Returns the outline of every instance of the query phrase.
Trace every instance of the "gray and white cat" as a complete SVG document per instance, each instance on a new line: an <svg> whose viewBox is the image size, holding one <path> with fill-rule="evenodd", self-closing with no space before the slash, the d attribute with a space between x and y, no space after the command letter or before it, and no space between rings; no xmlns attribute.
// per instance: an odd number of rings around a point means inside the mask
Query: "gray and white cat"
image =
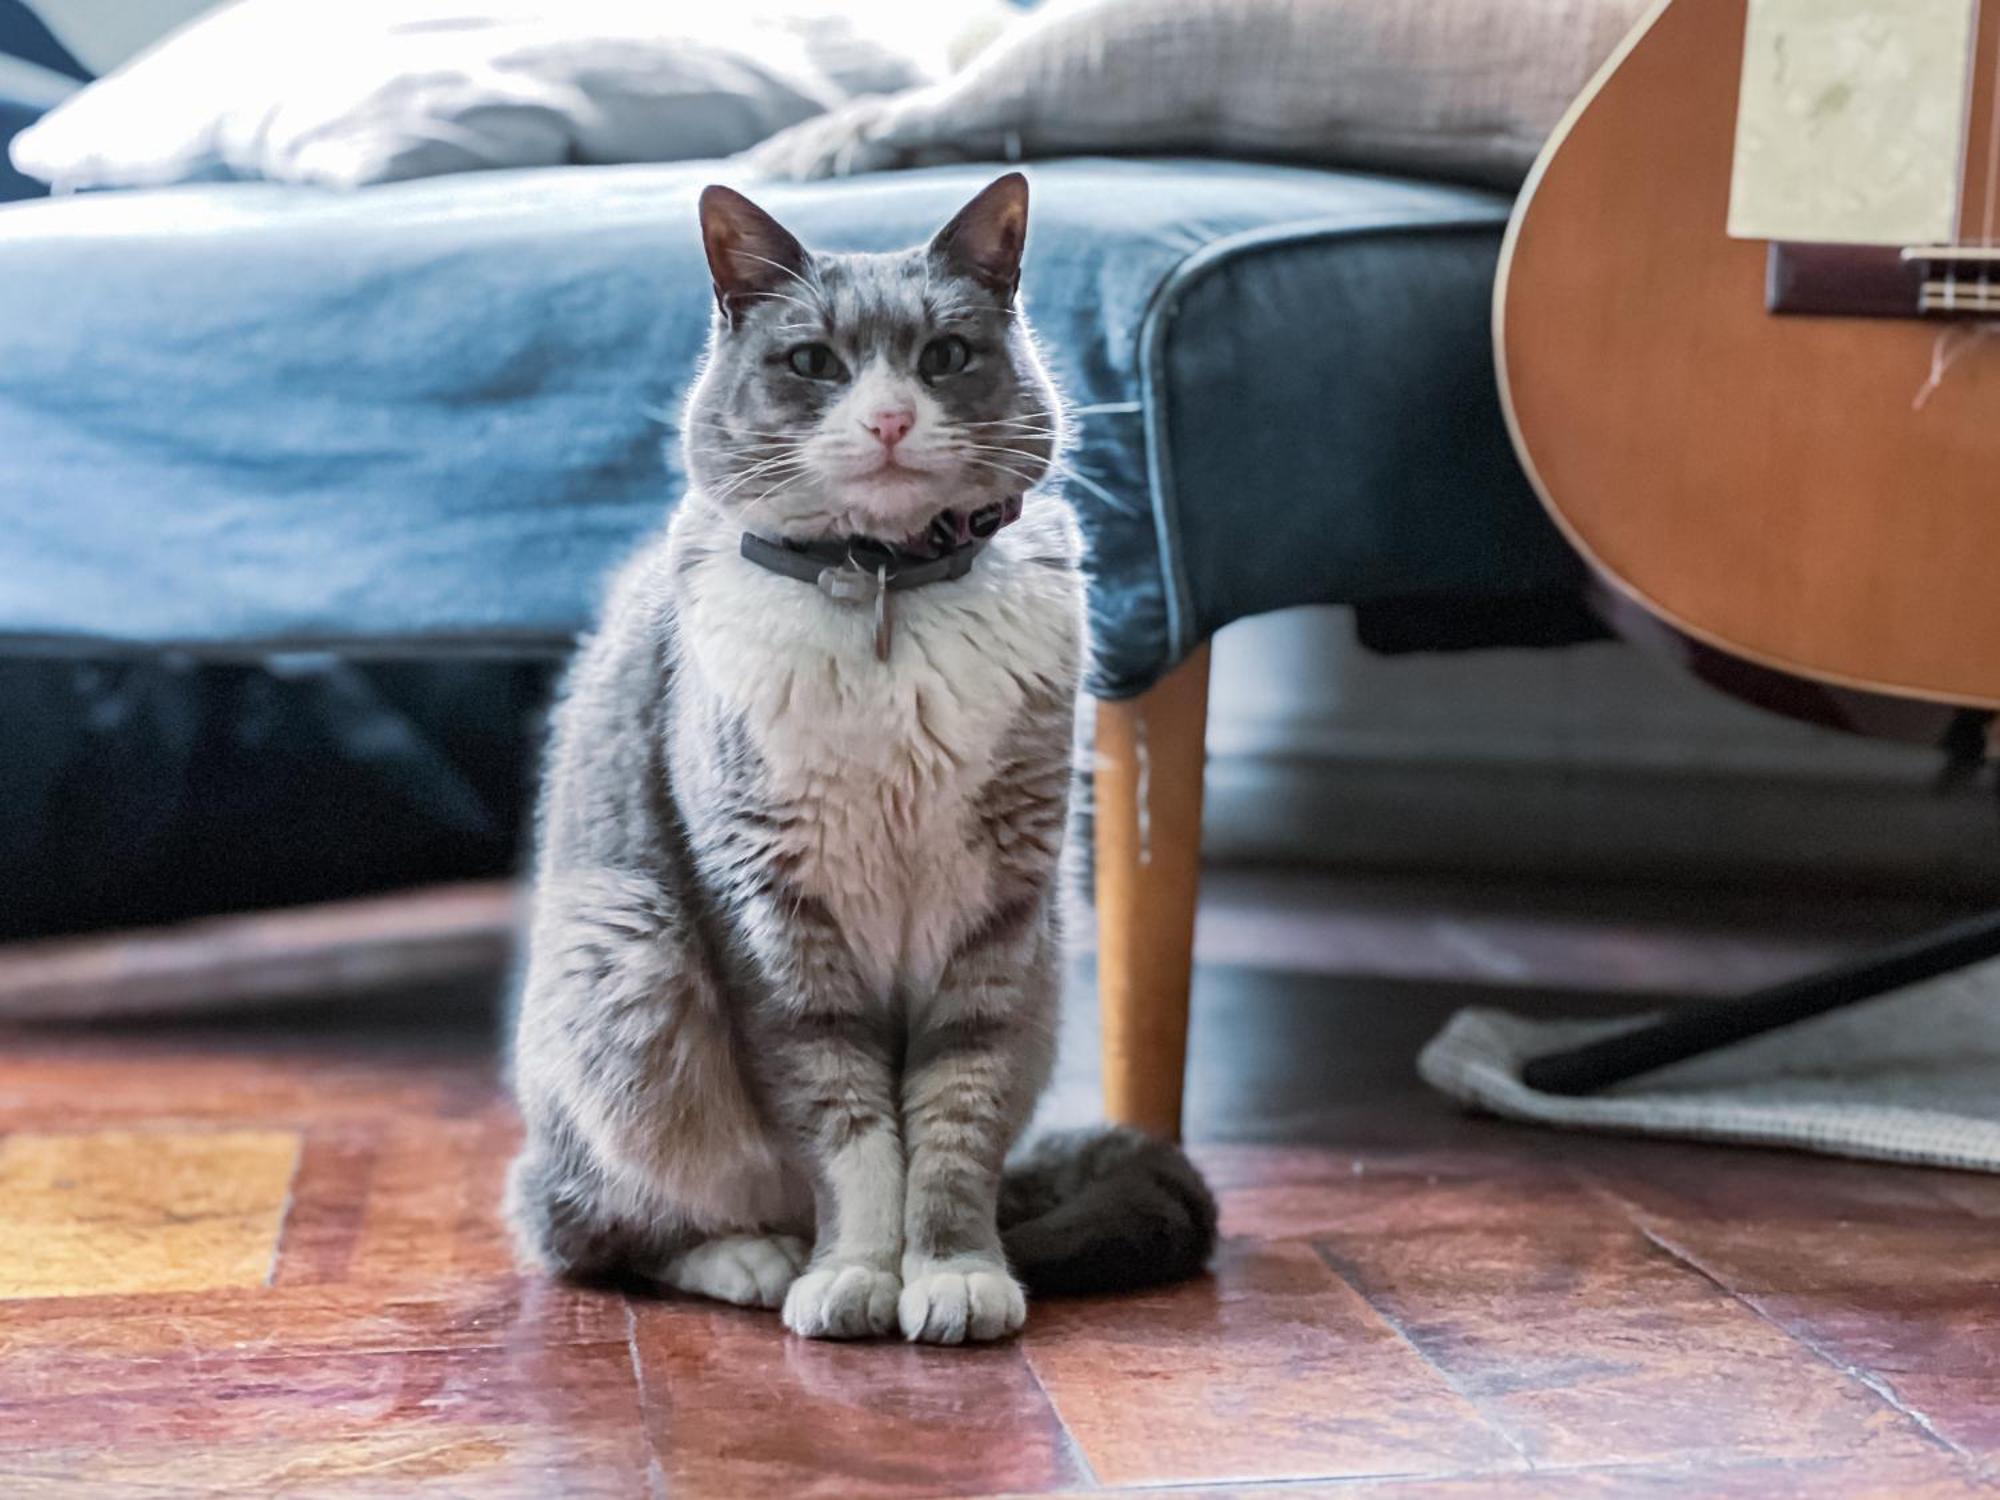
<svg viewBox="0 0 2000 1500"><path fill-rule="evenodd" d="M687 407L684 442L691 484L668 529L622 572L556 710L540 814L533 920L515 1039L515 1084L528 1135L511 1180L510 1209L528 1255L569 1276L632 1278L738 1303L777 1308L796 1333L836 1339L889 1333L945 1344L1006 1336L1024 1323L1024 1290L1112 1289L1197 1273L1213 1247L1215 1207L1178 1150L1123 1130L1051 1137L1002 1173L1050 1073L1062 952L1057 875L1070 795L1072 730L1085 633L1076 524L1046 480L1061 444L1061 410L1016 298L1027 216L1027 182L1013 173L984 190L926 247L889 255L813 254L740 194L709 188L700 212L717 305L707 359Z"/></svg>

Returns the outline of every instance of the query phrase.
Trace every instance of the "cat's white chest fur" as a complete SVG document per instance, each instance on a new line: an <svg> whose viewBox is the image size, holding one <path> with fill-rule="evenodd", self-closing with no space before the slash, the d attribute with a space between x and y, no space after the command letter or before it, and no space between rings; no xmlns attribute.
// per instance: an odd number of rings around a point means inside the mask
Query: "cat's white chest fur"
<svg viewBox="0 0 2000 1500"><path fill-rule="evenodd" d="M951 952L990 910L991 860L974 833L980 797L1030 693L1053 691L1073 680L1082 630L1074 577L1025 561L1003 534L963 580L894 594L890 660L873 654L873 609L831 602L809 585L767 572L737 557L715 558L705 567L680 608L685 656L703 683L738 715L763 763L769 797L791 815L785 860L802 892L824 903L877 991L918 1000L935 985Z"/></svg>

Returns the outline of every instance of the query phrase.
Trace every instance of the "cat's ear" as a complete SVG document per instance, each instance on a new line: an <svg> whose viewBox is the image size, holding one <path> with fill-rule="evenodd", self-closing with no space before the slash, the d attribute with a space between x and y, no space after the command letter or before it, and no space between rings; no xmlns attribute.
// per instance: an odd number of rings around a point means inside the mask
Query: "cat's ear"
<svg viewBox="0 0 2000 1500"><path fill-rule="evenodd" d="M1011 304L1017 290L1025 242L1028 206L1028 182L1020 172L1006 174L985 188L940 231L930 246L931 256L952 271L972 277Z"/></svg>
<svg viewBox="0 0 2000 1500"><path fill-rule="evenodd" d="M701 227L716 298L725 319L732 319L741 301L763 295L798 295L798 283L808 280L809 256L798 241L765 211L736 191L719 185L706 187L699 200Z"/></svg>

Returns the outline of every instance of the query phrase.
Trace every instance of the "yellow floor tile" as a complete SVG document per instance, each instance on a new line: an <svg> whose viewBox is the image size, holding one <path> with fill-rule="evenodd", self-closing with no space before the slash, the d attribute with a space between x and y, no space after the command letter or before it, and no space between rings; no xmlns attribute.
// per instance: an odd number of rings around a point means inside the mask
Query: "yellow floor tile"
<svg viewBox="0 0 2000 1500"><path fill-rule="evenodd" d="M222 1131L106 1132L72 1135L15 1133L0 1140L0 1299L187 1290L262 1285L270 1275L301 1144L297 1131Z"/></svg>

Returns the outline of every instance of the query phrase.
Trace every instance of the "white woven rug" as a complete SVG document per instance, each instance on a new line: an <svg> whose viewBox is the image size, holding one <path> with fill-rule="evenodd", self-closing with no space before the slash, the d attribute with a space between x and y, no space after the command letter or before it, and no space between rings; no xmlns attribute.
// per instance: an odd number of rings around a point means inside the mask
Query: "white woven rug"
<svg viewBox="0 0 2000 1500"><path fill-rule="evenodd" d="M1780 1146L1844 1156L2000 1172L2000 964L1987 964L1675 1066L1590 1098L1563 1098L1529 1089L1519 1076L1525 1060L1631 1027L1636 1021L1539 1021L1488 1008L1463 1011L1425 1048L1418 1065L1424 1079L1443 1093L1503 1116L1565 1127Z"/></svg>

